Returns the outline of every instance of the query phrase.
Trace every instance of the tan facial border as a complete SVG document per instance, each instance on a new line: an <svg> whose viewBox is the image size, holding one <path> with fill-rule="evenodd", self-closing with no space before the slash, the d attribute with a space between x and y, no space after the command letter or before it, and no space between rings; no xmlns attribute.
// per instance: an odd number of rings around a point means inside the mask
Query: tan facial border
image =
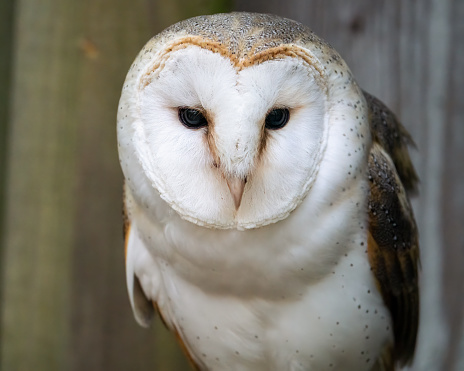
<svg viewBox="0 0 464 371"><path fill-rule="evenodd" d="M226 45L198 36L186 36L177 39L166 46L163 50L159 51L156 60L152 65L148 67L140 78L140 83L139 87L142 91L162 70L171 53L192 46L196 46L205 49L229 59L234 67L239 71L245 68L271 60L288 57L299 58L309 65L319 76L315 76L322 78L324 75L324 71L319 60L307 50L294 44L285 44L269 48L260 52L242 57L231 51Z"/></svg>

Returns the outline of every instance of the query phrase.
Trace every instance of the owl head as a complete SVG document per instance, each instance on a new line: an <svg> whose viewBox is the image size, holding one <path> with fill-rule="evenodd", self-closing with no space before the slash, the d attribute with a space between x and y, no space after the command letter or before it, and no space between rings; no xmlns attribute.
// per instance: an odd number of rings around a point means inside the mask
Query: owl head
<svg viewBox="0 0 464 371"><path fill-rule="evenodd" d="M247 229L260 227L284 219L309 195L317 202L341 191L341 185L347 187L364 168L366 153L363 149L370 141L365 101L346 64L333 49L304 26L294 21L270 15L246 13L233 13L197 17L173 25L149 41L140 52L128 73L123 89L118 112L118 139L121 165L128 185L134 197L152 213L154 218L162 219L174 211L184 219L202 226L225 229L230 228Z"/></svg>

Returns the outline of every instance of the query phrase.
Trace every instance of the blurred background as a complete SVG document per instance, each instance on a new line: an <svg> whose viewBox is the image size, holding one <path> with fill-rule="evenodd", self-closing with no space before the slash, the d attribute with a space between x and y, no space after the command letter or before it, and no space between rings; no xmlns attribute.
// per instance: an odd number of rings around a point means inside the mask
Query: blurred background
<svg viewBox="0 0 464 371"><path fill-rule="evenodd" d="M196 15L237 10L275 13L303 22L334 46L350 66L362 87L388 104L404 123L418 145L411 153L421 179L420 196L413 201L421 237L422 259L422 299L420 336L413 370L464 371L464 148L464 0L356 0L284 0L171 0L0 0L0 371L109 370L189 370L188 366L172 337L159 322L150 330L141 329L133 319L125 287L121 210L122 175L118 163L116 140L116 114L119 96L126 72L137 53L149 38L174 22Z"/></svg>

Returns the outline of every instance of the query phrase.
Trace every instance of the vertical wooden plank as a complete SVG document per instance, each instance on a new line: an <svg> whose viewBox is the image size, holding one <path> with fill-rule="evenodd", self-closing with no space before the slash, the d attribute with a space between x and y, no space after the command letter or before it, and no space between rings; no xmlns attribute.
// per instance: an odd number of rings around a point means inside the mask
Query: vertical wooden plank
<svg viewBox="0 0 464 371"><path fill-rule="evenodd" d="M446 267L443 278L444 284L445 315L449 318L450 328L449 346L447 350L446 362L443 369L456 371L464 370L464 281L462 268L464 260L464 239L462 231L464 216L464 129L463 115L464 87L464 45L462 41L464 37L464 1L459 1L452 2L450 44L451 52L447 81L450 86L446 90L446 100L444 105L447 110L445 140L443 172L445 176L442 178L443 196L442 212L443 218L444 256Z"/></svg>
<svg viewBox="0 0 464 371"><path fill-rule="evenodd" d="M2 56L0 59L0 304L3 296L3 273L4 263L3 255L4 233L4 214L6 175L6 165L7 145L8 127L10 108L10 99L9 95L11 83L11 70L12 60L13 38L14 0L5 0L0 3L0 55ZM0 320L0 350L2 339L2 323ZM0 319L3 307L0 305Z"/></svg>
<svg viewBox="0 0 464 371"><path fill-rule="evenodd" d="M420 331L420 341L417 353L418 360L415 364L417 370L432 370L443 369L446 354L446 350L449 345L449 323L445 322L443 300L443 286L444 250L445 250L441 209L445 198L442 186L446 158L444 157L447 108L446 106L451 50L450 30L451 12L451 0L431 0L428 5L426 22L422 21L423 35L420 39L425 46L426 52L422 66L427 84L422 92L425 104L422 108L425 114L418 140L423 150L419 165L419 170L422 181L421 192L421 203L417 205L417 211L418 222L421 229L421 239L423 275L421 280L422 286L422 315L423 319Z"/></svg>
<svg viewBox="0 0 464 371"><path fill-rule="evenodd" d="M75 94L76 80L73 72L76 65L76 50L69 41L73 25L69 20L73 14L72 1L45 0L41 1L26 0L18 3L15 30L15 61L12 85L13 99L9 140L9 149L5 215L3 299L2 325L3 329L0 362L1 370L65 370L68 365L67 349L69 334L68 320L70 279L69 274L70 247L72 238L72 216L74 171L75 107Z"/></svg>
<svg viewBox="0 0 464 371"><path fill-rule="evenodd" d="M79 127L78 134L76 175L77 185L75 196L78 201L75 212L73 251L72 258L72 336L70 341L71 357L69 370L148 370L154 359L158 345L152 332L140 328L136 323L131 312L125 286L122 229L122 175L118 161L115 126L117 106L121 89L127 70L138 51L154 32L147 1L113 1L109 0L85 1L81 3L80 16L83 21L75 41L80 50L79 91L77 98Z"/></svg>
<svg viewBox="0 0 464 371"><path fill-rule="evenodd" d="M12 60L13 38L14 0L5 0L0 3L0 55L2 56L0 59L0 242L2 234L1 231L2 226L4 190L5 182L5 172L6 156L7 152L6 147L7 143L8 123L10 107L10 101L9 97L11 82L11 70Z"/></svg>

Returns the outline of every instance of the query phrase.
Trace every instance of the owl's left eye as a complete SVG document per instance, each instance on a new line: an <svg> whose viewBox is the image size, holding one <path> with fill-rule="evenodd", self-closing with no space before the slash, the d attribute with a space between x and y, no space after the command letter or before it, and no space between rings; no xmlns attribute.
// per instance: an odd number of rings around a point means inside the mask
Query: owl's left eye
<svg viewBox="0 0 464 371"><path fill-rule="evenodd" d="M179 108L178 112L179 118L182 124L188 128L193 129L198 129L207 126L208 122L204 116L199 110L191 108Z"/></svg>
<svg viewBox="0 0 464 371"><path fill-rule="evenodd" d="M290 113L288 109L287 108L283 108L281 109L274 109L268 113L265 119L265 127L268 129L275 130L283 128L288 122L290 117Z"/></svg>

